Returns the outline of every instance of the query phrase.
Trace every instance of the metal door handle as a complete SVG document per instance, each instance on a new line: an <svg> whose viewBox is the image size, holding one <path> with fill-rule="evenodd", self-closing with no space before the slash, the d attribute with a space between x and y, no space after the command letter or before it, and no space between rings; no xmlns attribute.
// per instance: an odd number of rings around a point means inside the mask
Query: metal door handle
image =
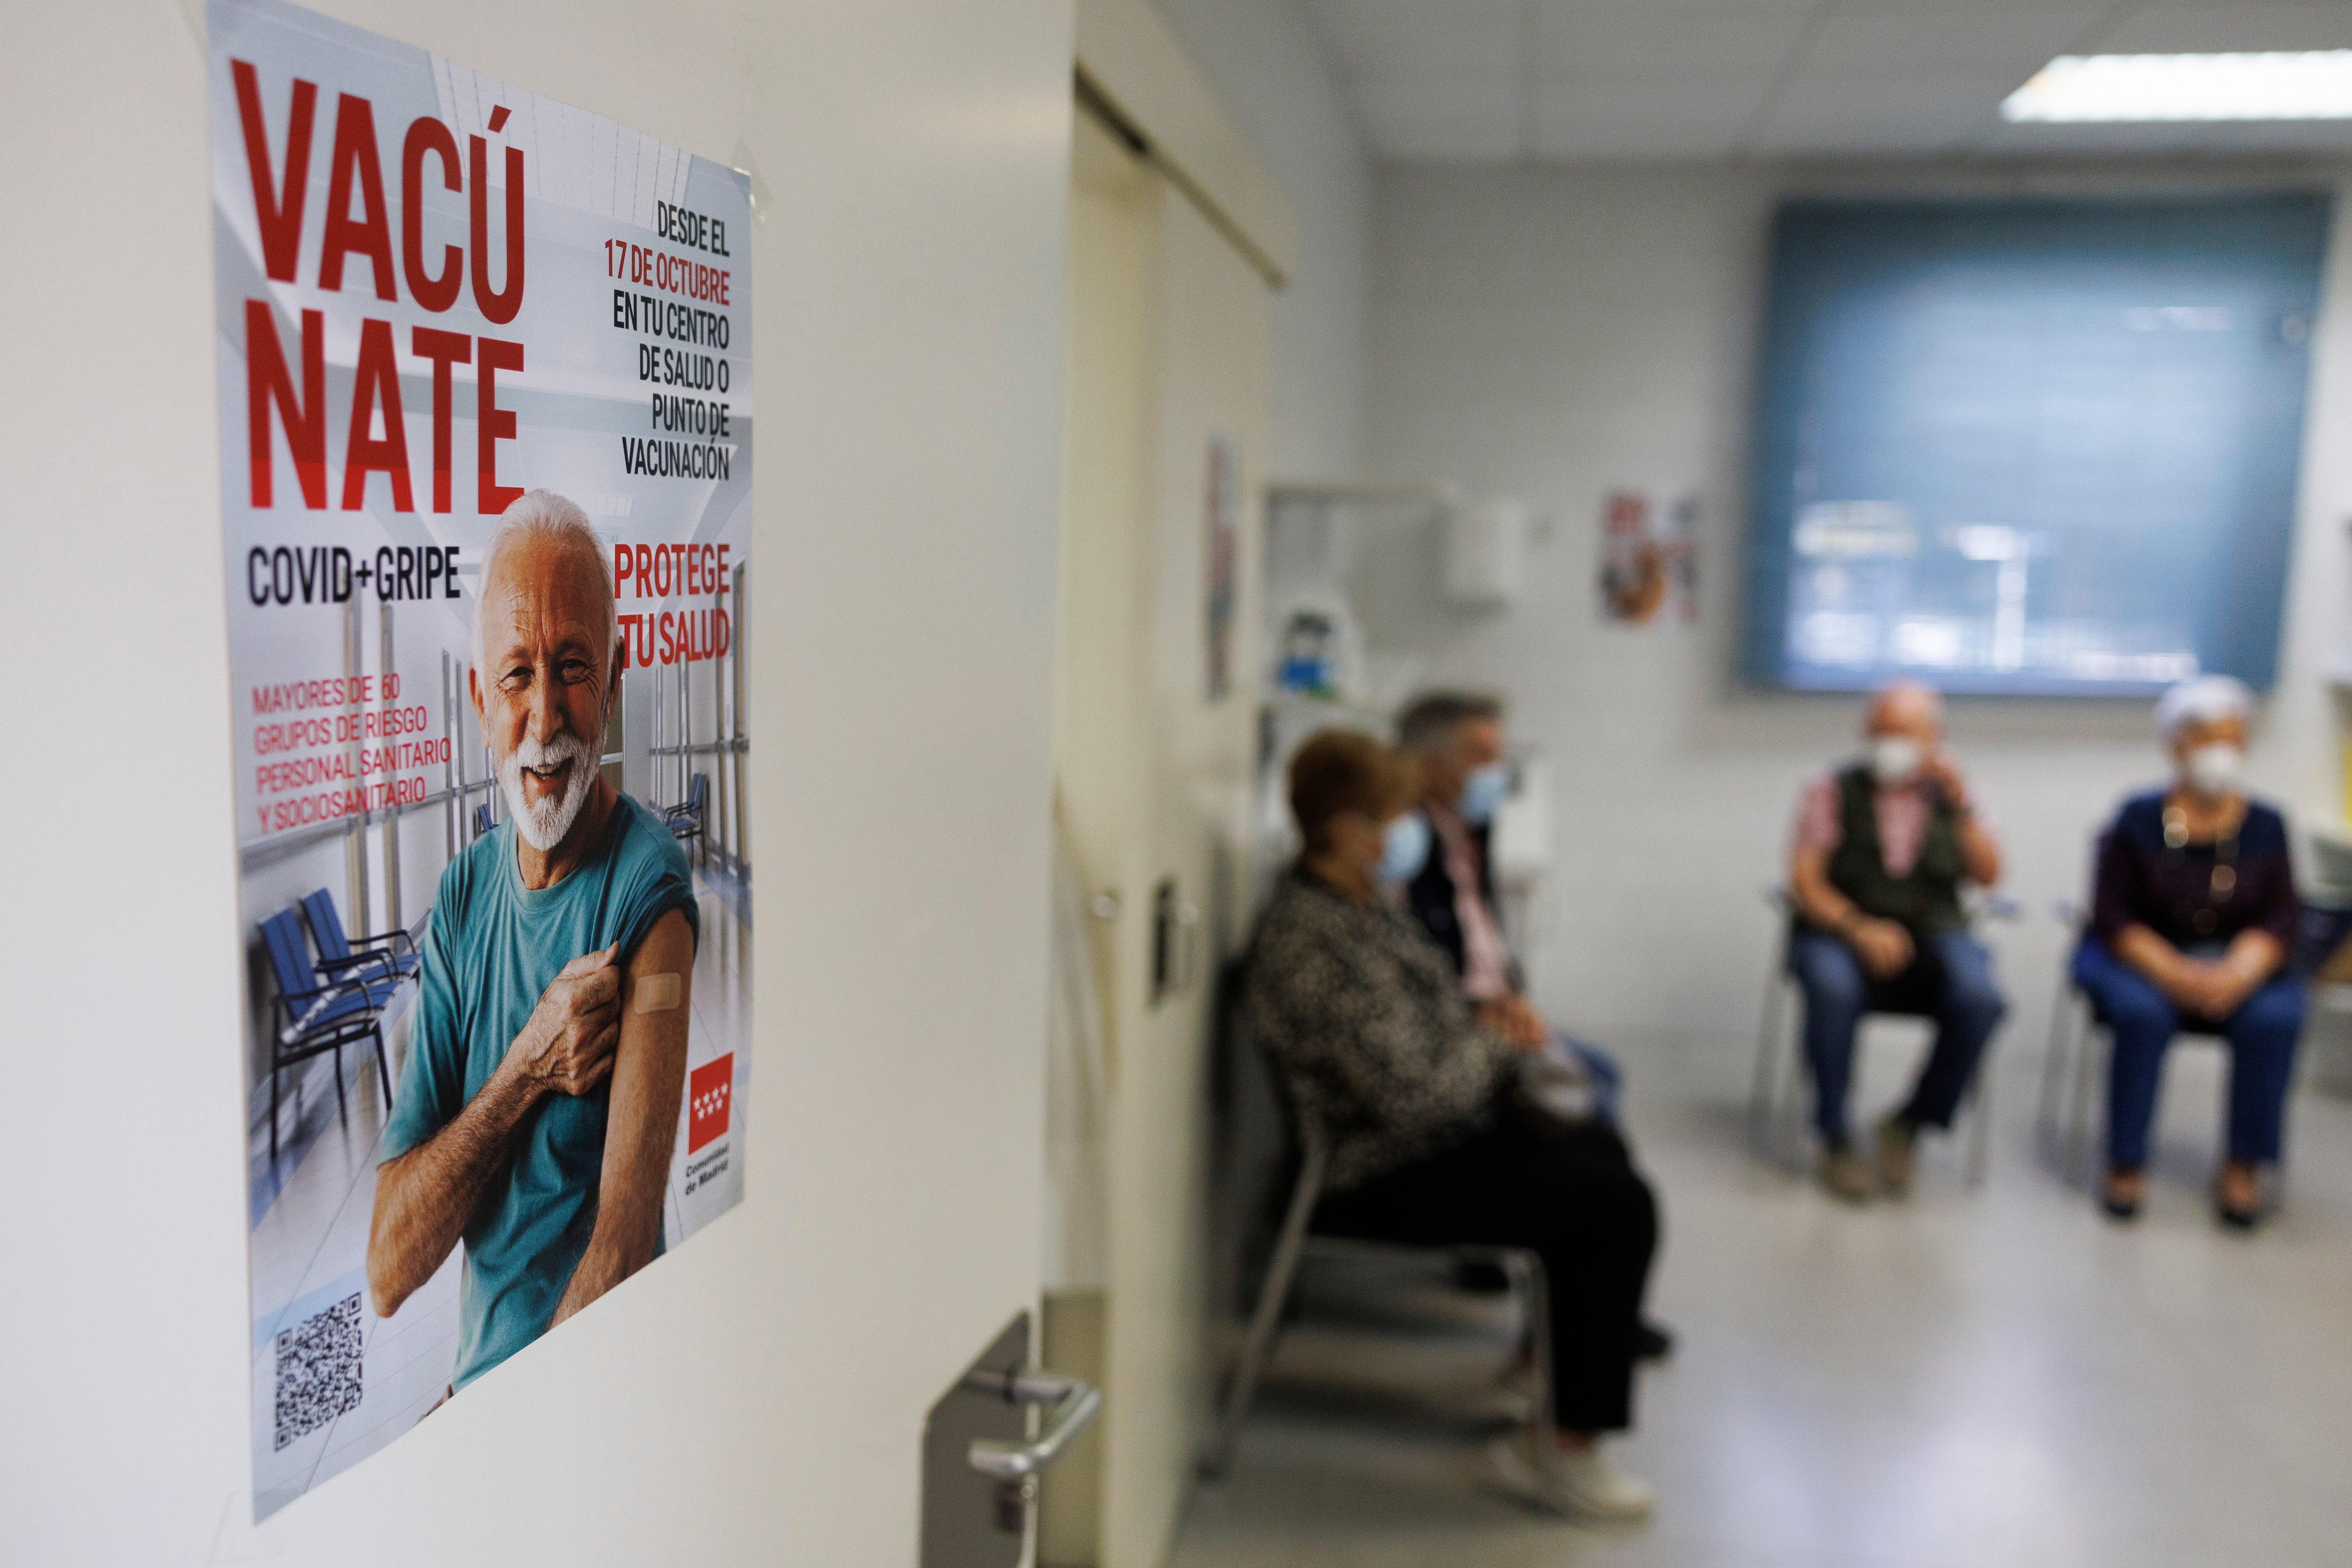
<svg viewBox="0 0 2352 1568"><path fill-rule="evenodd" d="M1197 976L1202 936L1200 910L1192 903L1180 900L1175 907L1174 917L1177 931L1179 957L1178 974L1174 989L1189 989Z"/></svg>
<svg viewBox="0 0 2352 1568"><path fill-rule="evenodd" d="M1057 1461L1097 1416L1103 1400L1100 1391L1085 1381L1045 1373L1019 1373L1009 1370L1003 1373L972 1372L962 1382L971 1391L997 1395L1011 1404L1052 1405L1039 1437L1024 1445L989 1439L973 1439L968 1456L973 1469L1009 1482L1034 1476Z"/></svg>

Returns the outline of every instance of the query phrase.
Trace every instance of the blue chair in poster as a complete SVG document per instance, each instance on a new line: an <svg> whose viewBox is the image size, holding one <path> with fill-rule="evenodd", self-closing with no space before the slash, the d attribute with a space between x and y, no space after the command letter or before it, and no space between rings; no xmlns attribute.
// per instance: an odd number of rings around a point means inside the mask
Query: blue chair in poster
<svg viewBox="0 0 2352 1568"><path fill-rule="evenodd" d="M270 1145L273 1162L278 1156L281 1076L284 1069L322 1053L333 1055L340 1115L346 1110L340 1052L343 1045L372 1040L388 1110L392 1096L381 1028L382 1005L394 987L393 982L349 983L323 978L310 960L294 910L289 908L259 923L278 988L272 1008Z"/></svg>
<svg viewBox="0 0 2352 1568"><path fill-rule="evenodd" d="M495 825L491 806L488 802L476 805L474 816L474 832L477 838L491 832Z"/></svg>
<svg viewBox="0 0 2352 1568"><path fill-rule="evenodd" d="M369 983L373 991L378 980L394 984L416 972L420 961L413 939L405 929L347 938L331 893L322 887L299 900L319 959L316 968L323 978L357 980Z"/></svg>

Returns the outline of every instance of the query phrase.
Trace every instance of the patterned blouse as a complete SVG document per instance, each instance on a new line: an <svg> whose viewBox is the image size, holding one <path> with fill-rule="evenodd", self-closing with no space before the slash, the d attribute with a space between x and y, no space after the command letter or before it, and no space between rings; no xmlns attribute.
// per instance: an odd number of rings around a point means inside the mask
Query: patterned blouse
<svg viewBox="0 0 2352 1568"><path fill-rule="evenodd" d="M1498 1095L1515 1051L1505 1040L1476 1024L1447 956L1400 910L1366 907L1295 867L1279 879L1259 924L1249 965L1245 999L1250 1027L1283 1069L1297 1105L1326 1129L1332 1142L1327 1188L1340 1192L1465 1141L1492 1124Z"/></svg>

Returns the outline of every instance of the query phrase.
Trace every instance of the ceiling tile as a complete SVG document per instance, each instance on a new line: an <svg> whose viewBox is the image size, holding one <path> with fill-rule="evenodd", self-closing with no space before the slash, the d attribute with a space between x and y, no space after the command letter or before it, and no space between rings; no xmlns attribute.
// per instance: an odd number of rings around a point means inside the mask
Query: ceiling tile
<svg viewBox="0 0 2352 1568"><path fill-rule="evenodd" d="M1914 16L1967 16L1997 20L2053 8L2042 0L1836 0L1834 9L1840 13ZM2074 0L2071 8L2103 15L2118 10L2116 4L2100 5L2092 0ZM2125 4L2137 4L2143 0L2125 0Z"/></svg>
<svg viewBox="0 0 2352 1568"><path fill-rule="evenodd" d="M1566 122L1539 128L1537 137L1537 155L1546 161L1567 163L1650 163L1717 162L1734 155L1739 142L1738 129L1721 134L1685 121L1654 125L1604 120Z"/></svg>
<svg viewBox="0 0 2352 1568"><path fill-rule="evenodd" d="M1505 161L1522 156L1636 160L1712 158L1733 153L1864 156L1969 150L2026 157L2075 154L2352 151L2352 125L2010 126L1998 119L1998 102L2054 54L2081 49L2118 52L2352 47L2352 0L2161 0L2121 7L2108 0L1307 0L1375 151L1382 158ZM1767 91L1786 79L1769 116L1748 142Z"/></svg>
<svg viewBox="0 0 2352 1568"><path fill-rule="evenodd" d="M1314 0L1314 10L1348 79L1365 84L1472 85L1516 82L1525 30L1520 0L1447 0L1440 5L1424 0Z"/></svg>
<svg viewBox="0 0 2352 1568"><path fill-rule="evenodd" d="M2352 48L2352 5L2293 5L2254 4L2156 5L2136 12L2097 38L2097 53L2177 53L2294 51Z"/></svg>
<svg viewBox="0 0 2352 1568"><path fill-rule="evenodd" d="M1507 161L1521 152L1521 123L1514 108L1501 111L1468 105L1436 95L1402 95L1365 112L1366 130L1381 155L1391 159Z"/></svg>
<svg viewBox="0 0 2352 1568"><path fill-rule="evenodd" d="M2017 82L2091 30L2106 7L2077 5L2051 5L2024 9L1934 11L1918 10L1857 12L1841 8L1827 14L1806 51L1803 68L1864 70L1914 75L1987 67L2017 71Z"/></svg>
<svg viewBox="0 0 2352 1568"><path fill-rule="evenodd" d="M1728 76L1711 82L1622 80L1606 84L1554 87L1537 95L1532 114L1534 151L1538 156L1569 159L1682 159L1723 157L1734 153L1764 88L1760 80Z"/></svg>
<svg viewBox="0 0 2352 1568"><path fill-rule="evenodd" d="M2008 75L1875 73L1849 68L1841 71L1801 71L1779 96L1751 150L1759 153L1910 153L1948 150L1969 144L1998 121L1997 104L2013 85Z"/></svg>
<svg viewBox="0 0 2352 1568"><path fill-rule="evenodd" d="M1616 79L1630 75L1655 80L1738 72L1766 83L1802 34L1814 0L1540 0L1536 30L1536 70L1538 80Z"/></svg>

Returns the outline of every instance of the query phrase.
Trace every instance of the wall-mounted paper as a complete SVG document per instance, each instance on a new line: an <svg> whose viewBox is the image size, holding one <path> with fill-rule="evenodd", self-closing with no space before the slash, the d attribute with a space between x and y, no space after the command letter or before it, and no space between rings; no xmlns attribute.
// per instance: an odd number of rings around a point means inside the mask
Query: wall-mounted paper
<svg viewBox="0 0 2352 1568"><path fill-rule="evenodd" d="M742 673L752 462L748 186L743 174L450 61L272 0L211 0L209 17L223 503L249 1025L241 1074L250 1176L254 1505L259 1518L358 1462L740 1199L751 996ZM620 1001L645 976L669 977L677 1005L629 1010Z"/></svg>

